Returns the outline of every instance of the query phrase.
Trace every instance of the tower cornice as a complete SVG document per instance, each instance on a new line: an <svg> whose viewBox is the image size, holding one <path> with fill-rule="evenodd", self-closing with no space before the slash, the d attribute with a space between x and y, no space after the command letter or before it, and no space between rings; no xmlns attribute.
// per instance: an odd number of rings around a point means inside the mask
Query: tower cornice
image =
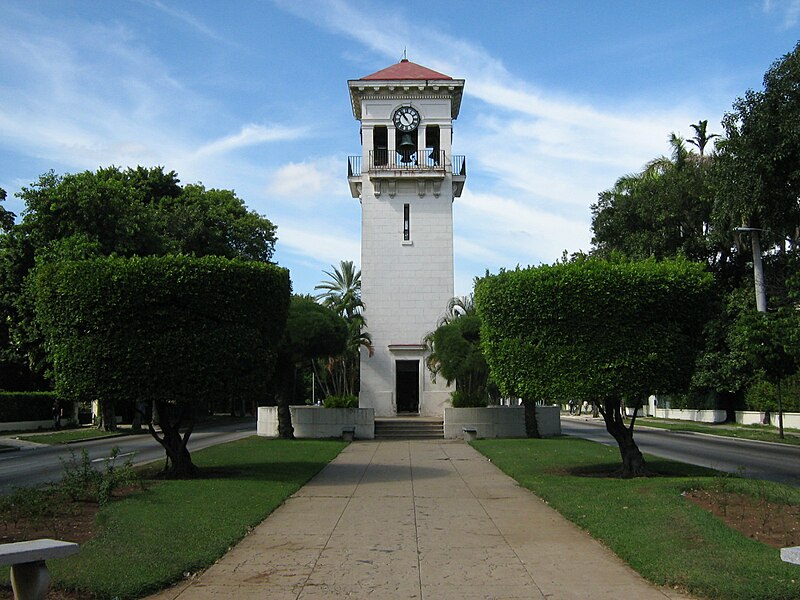
<svg viewBox="0 0 800 600"><path fill-rule="evenodd" d="M464 79L418 80L373 80L357 79L348 81L352 109L354 117L360 121L362 117L361 107L363 99L388 99L399 98L408 99L449 98L451 102L451 118L456 119L459 113L464 84Z"/></svg>

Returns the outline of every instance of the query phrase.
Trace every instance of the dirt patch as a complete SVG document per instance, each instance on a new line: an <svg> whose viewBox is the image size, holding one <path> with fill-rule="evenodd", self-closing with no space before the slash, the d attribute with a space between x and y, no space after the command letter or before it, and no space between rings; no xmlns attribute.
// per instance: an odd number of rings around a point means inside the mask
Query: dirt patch
<svg viewBox="0 0 800 600"><path fill-rule="evenodd" d="M753 539L776 548L796 546L800 545L800 506L775 503L741 494L716 490L701 489L688 491L683 494L687 500L709 511L732 528Z"/></svg>

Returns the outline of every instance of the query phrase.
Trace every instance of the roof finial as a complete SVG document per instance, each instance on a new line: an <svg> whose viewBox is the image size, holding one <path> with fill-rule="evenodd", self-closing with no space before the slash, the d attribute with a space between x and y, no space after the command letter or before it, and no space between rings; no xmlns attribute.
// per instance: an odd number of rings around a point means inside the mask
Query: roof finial
<svg viewBox="0 0 800 600"><path fill-rule="evenodd" d="M400 62L408 62L407 55L407 48L404 46L403 56Z"/></svg>

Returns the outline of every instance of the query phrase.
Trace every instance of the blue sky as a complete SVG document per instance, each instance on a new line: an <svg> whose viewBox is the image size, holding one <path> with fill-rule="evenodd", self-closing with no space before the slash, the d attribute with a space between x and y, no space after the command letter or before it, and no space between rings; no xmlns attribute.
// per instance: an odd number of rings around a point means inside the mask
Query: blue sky
<svg viewBox="0 0 800 600"><path fill-rule="evenodd" d="M455 124L454 153L467 155L468 176L464 195L454 203L456 293L469 293L473 277L499 268L553 262L563 252L590 249L590 204L622 174L638 170L649 160L666 152L669 132L691 136L689 124L708 118L710 132L720 132L719 119L748 88L758 89L771 62L792 50L800 37L800 0L680 1L526 1L392 2L348 0L233 0L222 2L175 0L4 0L0 5L0 186L9 192L8 208L20 214L23 206L12 195L50 169L63 173L108 166L162 165L178 172L182 181L235 190L247 205L278 225L277 262L291 270L295 291L306 294L339 260L359 260L360 206L348 193L345 157L360 153L358 124L351 114L346 81L367 75L400 60L405 48L410 60L466 81L461 113Z"/></svg>

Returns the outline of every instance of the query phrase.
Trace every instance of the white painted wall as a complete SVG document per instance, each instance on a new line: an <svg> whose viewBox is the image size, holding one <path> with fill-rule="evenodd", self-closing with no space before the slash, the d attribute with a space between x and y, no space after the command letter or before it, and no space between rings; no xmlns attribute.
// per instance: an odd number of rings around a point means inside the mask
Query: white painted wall
<svg viewBox="0 0 800 600"><path fill-rule="evenodd" d="M362 351L359 406L374 409L376 416L394 416L397 410L395 371L395 360L420 360L420 415L440 417L449 400L450 390L441 379L434 384L424 366L425 353L421 346L424 336L435 328L454 292L453 256L452 177L448 170L439 184L437 197L432 181L427 181L421 191L415 173L399 173L391 180L371 179L369 171L374 125L388 126L390 153L394 147L395 137L391 118L397 107L411 103L421 114L420 132L433 123L440 126L440 146L449 160L451 153L451 101L449 97L421 98L410 92L407 96L362 100L362 137L363 141L361 202L362 214L361 274L364 314L374 347L373 357ZM410 241L403 240L404 204L410 205Z"/></svg>
<svg viewBox="0 0 800 600"><path fill-rule="evenodd" d="M354 439L374 439L374 413L371 409L357 408L328 408L312 406L291 406L290 411L295 438L341 438L344 428L355 427ZM278 437L278 426L277 407L258 407L257 433L259 436L272 437Z"/></svg>

